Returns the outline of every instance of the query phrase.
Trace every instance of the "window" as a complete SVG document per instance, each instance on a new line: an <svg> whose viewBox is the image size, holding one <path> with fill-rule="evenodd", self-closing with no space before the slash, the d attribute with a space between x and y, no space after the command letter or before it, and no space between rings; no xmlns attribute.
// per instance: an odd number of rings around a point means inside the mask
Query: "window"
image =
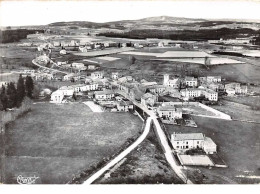
<svg viewBox="0 0 260 194"><path fill-rule="evenodd" d="M179 142L176 143L179 144Z"/></svg>
<svg viewBox="0 0 260 194"><path fill-rule="evenodd" d="M179 146L176 147L179 148Z"/></svg>
<svg viewBox="0 0 260 194"><path fill-rule="evenodd" d="M188 144L188 142L185 143Z"/></svg>
<svg viewBox="0 0 260 194"><path fill-rule="evenodd" d="M199 144L199 141L197 141L197 144Z"/></svg>
<svg viewBox="0 0 260 194"><path fill-rule="evenodd" d="M188 146L185 147L188 148Z"/></svg>

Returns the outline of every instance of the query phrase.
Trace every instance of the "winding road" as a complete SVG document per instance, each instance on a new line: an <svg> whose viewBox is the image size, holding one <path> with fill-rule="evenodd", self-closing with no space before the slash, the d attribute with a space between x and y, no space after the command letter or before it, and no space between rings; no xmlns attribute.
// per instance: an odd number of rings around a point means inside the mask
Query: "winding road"
<svg viewBox="0 0 260 194"><path fill-rule="evenodd" d="M37 63L35 59L34 60L33 58L32 63L40 68L42 68L50 71L57 72L65 74L68 74L68 72L66 72L54 69L43 66Z"/></svg>
<svg viewBox="0 0 260 194"><path fill-rule="evenodd" d="M116 92L120 94L126 98L132 101L135 105L136 106L140 108L149 115L148 120L147 118L146 125L144 131L140 137L130 146L111 161L105 166L94 174L82 184L90 184L92 183L103 174L112 167L120 161L128 154L138 146L147 136L150 130L151 126L151 122L153 121L157 133L159 137L159 139L164 149L165 153L164 152L167 161L170 165L173 170L183 182L188 184L192 184L192 183L182 171L184 169L183 167L178 165L172 153L172 151L168 143L167 138L159 123L157 119L157 117L153 111L142 105L136 101L130 98L128 95L121 91Z"/></svg>

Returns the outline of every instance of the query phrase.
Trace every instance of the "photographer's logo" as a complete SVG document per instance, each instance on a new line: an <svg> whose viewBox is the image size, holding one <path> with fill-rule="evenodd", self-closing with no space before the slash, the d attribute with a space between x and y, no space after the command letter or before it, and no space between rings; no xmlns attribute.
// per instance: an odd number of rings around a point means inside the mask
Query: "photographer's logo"
<svg viewBox="0 0 260 194"><path fill-rule="evenodd" d="M29 177L24 177L21 175L20 174L17 178L17 183L22 184L35 184L36 181L39 177L34 176L36 175Z"/></svg>

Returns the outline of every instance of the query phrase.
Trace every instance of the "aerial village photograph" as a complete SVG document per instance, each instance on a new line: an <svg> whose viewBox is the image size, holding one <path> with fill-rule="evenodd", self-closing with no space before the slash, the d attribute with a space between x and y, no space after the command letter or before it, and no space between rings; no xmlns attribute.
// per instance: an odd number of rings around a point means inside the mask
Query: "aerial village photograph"
<svg viewBox="0 0 260 194"><path fill-rule="evenodd" d="M0 173L0 184L39 184L124 185L147 184L151 185L196 184L228 184L259 185L260 181L260 10L260 1L234 2L204 2L155 1L151 2L107 1L22 1L0 1Z"/></svg>

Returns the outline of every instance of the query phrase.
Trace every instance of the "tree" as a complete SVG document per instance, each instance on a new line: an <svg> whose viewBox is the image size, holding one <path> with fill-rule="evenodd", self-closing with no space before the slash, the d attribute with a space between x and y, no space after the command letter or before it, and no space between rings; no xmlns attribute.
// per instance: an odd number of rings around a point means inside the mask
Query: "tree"
<svg viewBox="0 0 260 194"><path fill-rule="evenodd" d="M32 98L33 88L34 90L34 84L32 78L29 76L27 76L25 81L25 85L27 96L30 98Z"/></svg>
<svg viewBox="0 0 260 194"><path fill-rule="evenodd" d="M12 108L17 106L17 91L13 82L11 82L7 85L7 89L6 92L8 100L7 101L7 108Z"/></svg>
<svg viewBox="0 0 260 194"><path fill-rule="evenodd" d="M8 100L5 91L6 93L5 89L5 86L3 85L1 90L0 97L0 103L1 105L0 110L3 111L1 110L6 110L7 106L7 104Z"/></svg>
<svg viewBox="0 0 260 194"><path fill-rule="evenodd" d="M17 100L18 106L20 106L24 98L26 93L25 92L24 78L23 80L22 75L20 75L17 83Z"/></svg>
<svg viewBox="0 0 260 194"><path fill-rule="evenodd" d="M131 60L132 64L135 64L136 60L137 59L133 56L132 55Z"/></svg>

